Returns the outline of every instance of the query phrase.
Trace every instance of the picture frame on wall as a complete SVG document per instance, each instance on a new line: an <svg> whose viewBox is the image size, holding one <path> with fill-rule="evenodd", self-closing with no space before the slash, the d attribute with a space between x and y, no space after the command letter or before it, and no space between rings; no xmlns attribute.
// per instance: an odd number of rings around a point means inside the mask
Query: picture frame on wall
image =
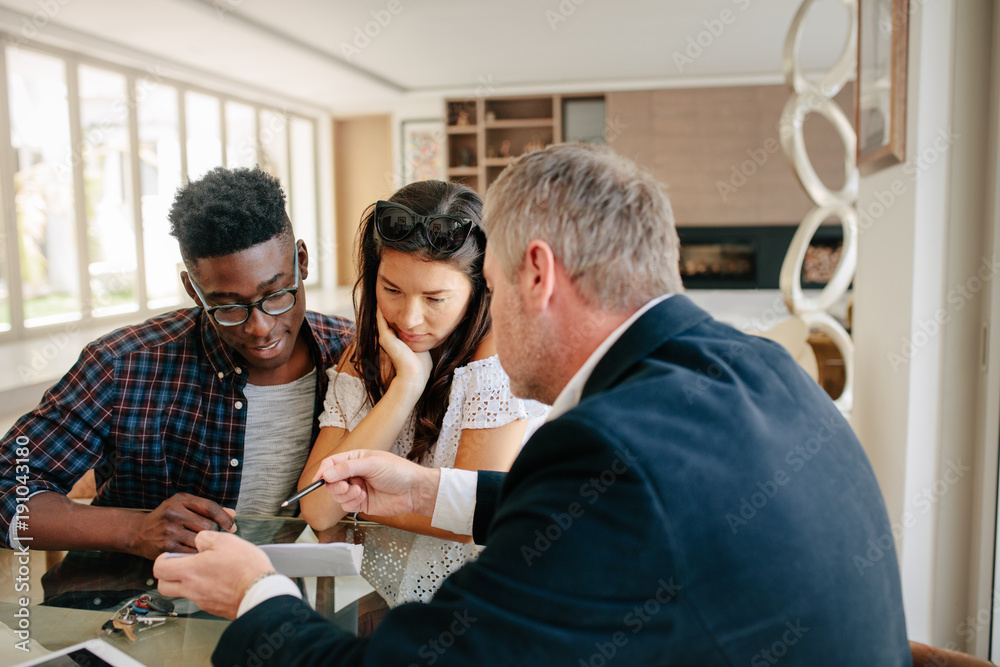
<svg viewBox="0 0 1000 667"><path fill-rule="evenodd" d="M445 180L446 161L444 153L446 144L445 125L442 119L409 119L401 122L401 170L404 185L417 181L432 179Z"/></svg>
<svg viewBox="0 0 1000 667"><path fill-rule="evenodd" d="M855 125L857 132L857 163L863 174L905 161L907 55L909 0L858 0L858 49L855 109Z"/></svg>

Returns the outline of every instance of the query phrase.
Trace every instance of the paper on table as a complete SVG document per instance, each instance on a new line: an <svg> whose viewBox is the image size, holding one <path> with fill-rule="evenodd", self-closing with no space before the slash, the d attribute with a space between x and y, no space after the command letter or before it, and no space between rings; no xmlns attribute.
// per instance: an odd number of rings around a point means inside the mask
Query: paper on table
<svg viewBox="0 0 1000 667"><path fill-rule="evenodd" d="M344 543L284 543L282 544L268 544L260 546L267 554L277 572L290 577L333 576L359 575L363 552L363 545Z"/></svg>

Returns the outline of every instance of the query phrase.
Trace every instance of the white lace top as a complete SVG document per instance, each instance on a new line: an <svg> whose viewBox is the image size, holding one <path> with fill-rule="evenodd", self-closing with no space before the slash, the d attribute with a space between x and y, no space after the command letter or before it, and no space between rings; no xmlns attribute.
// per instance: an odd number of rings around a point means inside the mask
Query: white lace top
<svg viewBox="0 0 1000 667"><path fill-rule="evenodd" d="M385 527L365 531L362 574L391 607L412 600L428 601L447 576L467 561L476 557L483 548L470 544L463 544ZM453 467L462 430L500 427L517 419L541 422L549 409L544 404L515 397L510 390L509 379L494 355L456 369L438 440L429 450L421 463L427 467ZM332 369L327 371L330 382L319 426L333 426L353 430L371 408L361 379ZM412 414L390 451L405 457L413 446L416 416Z"/></svg>

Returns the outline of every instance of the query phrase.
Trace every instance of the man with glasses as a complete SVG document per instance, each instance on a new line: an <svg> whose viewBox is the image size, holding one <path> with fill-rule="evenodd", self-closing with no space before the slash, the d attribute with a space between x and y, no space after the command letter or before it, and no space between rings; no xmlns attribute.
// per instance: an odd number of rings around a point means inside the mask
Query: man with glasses
<svg viewBox="0 0 1000 667"><path fill-rule="evenodd" d="M178 239L187 271L180 273L185 289L199 307L174 311L112 333L88 345L73 368L46 393L38 407L18 420L0 444L11 473L0 477L0 535L6 547L22 543L37 549L75 549L120 551L152 558L164 551L194 551L194 535L202 529L235 531L232 513L278 515L281 501L293 492L317 430L316 423L327 388L326 369L337 362L350 334L349 321L307 312L301 280L308 276L308 252L303 240L295 241L279 181L258 169L217 169L178 191L170 214L171 234ZM98 493L90 506L73 502L64 495L85 472L94 469ZM27 459L24 477L14 475L17 459ZM281 512L295 513L295 505Z"/></svg>

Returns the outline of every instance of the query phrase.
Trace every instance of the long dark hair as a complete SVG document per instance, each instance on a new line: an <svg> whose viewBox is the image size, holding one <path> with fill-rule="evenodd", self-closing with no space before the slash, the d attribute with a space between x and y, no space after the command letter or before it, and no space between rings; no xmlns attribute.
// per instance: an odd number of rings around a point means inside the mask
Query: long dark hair
<svg viewBox="0 0 1000 667"><path fill-rule="evenodd" d="M363 213L357 245L357 263L359 274L353 293L356 322L355 347L351 362L361 378L372 406L383 396L387 387L381 371L381 350L378 339L376 289L378 270L383 250L387 248L419 256L428 261L444 262L466 275L472 285L472 293L464 317L448 338L431 351L434 365L425 390L417 403L414 444L408 455L409 460L419 461L437 440L445 413L455 369L469 363L491 329L488 295L483 274L483 262L486 240L480 227L475 227L463 245L455 253L443 254L431 247L421 225L403 241L387 242L376 234L374 224L374 204ZM476 192L463 185L433 180L426 180L407 185L390 197L390 201L404 205L420 215L443 214L472 219L478 224L482 215L482 199Z"/></svg>

